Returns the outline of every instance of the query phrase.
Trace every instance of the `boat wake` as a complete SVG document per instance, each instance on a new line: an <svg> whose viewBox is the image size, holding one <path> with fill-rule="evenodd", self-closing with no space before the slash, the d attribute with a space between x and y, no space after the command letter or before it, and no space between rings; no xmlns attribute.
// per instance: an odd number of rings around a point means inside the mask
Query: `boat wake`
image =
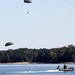
<svg viewBox="0 0 75 75"><path fill-rule="evenodd" d="M54 70L48 70L44 71L22 71L10 72L1 72L0 74L26 74L39 73L45 73L56 72L54 73L58 72L62 72L64 71Z"/></svg>

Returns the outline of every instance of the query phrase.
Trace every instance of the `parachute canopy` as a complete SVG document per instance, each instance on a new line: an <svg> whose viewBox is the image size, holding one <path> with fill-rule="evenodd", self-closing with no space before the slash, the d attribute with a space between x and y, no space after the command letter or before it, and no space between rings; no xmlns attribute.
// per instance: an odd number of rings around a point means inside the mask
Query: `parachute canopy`
<svg viewBox="0 0 75 75"><path fill-rule="evenodd" d="M32 1L30 0L24 0L25 3L32 3Z"/></svg>
<svg viewBox="0 0 75 75"><path fill-rule="evenodd" d="M5 45L6 47L14 44L12 42L9 42L5 43Z"/></svg>

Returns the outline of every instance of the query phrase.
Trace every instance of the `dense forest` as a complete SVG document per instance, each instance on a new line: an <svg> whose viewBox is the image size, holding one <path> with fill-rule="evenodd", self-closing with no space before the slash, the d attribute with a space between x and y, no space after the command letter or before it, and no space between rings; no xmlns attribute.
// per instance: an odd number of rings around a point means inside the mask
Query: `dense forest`
<svg viewBox="0 0 75 75"><path fill-rule="evenodd" d="M15 62L30 62L45 63L53 63L68 62L75 62L75 46L73 45L69 45L67 46L66 46L58 48L47 49L45 48L39 49L35 49L21 48L13 50L14 49L4 50L6 51L0 50L0 63Z"/></svg>

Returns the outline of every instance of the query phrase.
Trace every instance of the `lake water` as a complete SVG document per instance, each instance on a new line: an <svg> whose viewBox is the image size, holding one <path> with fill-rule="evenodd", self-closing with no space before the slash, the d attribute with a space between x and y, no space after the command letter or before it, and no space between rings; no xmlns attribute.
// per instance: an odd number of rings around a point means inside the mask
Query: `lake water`
<svg viewBox="0 0 75 75"><path fill-rule="evenodd" d="M75 75L75 69L74 71L69 72L65 72L61 71L61 72L57 70L55 70L58 65L60 65L61 68L63 68L63 64L26 64L28 65L20 64L21 65L17 64L19 65L11 64L12 65L8 64L10 65L6 64L0 64L0 75ZM74 70L75 68L75 64L67 64L68 67L74 67Z"/></svg>

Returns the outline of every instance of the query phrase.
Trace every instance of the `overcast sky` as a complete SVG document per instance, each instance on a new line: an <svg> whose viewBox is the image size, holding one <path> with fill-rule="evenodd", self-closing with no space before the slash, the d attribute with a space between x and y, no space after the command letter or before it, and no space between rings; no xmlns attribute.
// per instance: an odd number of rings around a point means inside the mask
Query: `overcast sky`
<svg viewBox="0 0 75 75"><path fill-rule="evenodd" d="M51 48L55 48L70 45L68 44L72 44L75 45L75 0L32 0L32 3L28 4L23 2L23 0L0 0L0 50L14 49L19 48L46 48L50 49ZM5 47L5 43L8 42L13 42L14 44L14 45L7 47ZM26 13L29 12L29 14Z"/></svg>

